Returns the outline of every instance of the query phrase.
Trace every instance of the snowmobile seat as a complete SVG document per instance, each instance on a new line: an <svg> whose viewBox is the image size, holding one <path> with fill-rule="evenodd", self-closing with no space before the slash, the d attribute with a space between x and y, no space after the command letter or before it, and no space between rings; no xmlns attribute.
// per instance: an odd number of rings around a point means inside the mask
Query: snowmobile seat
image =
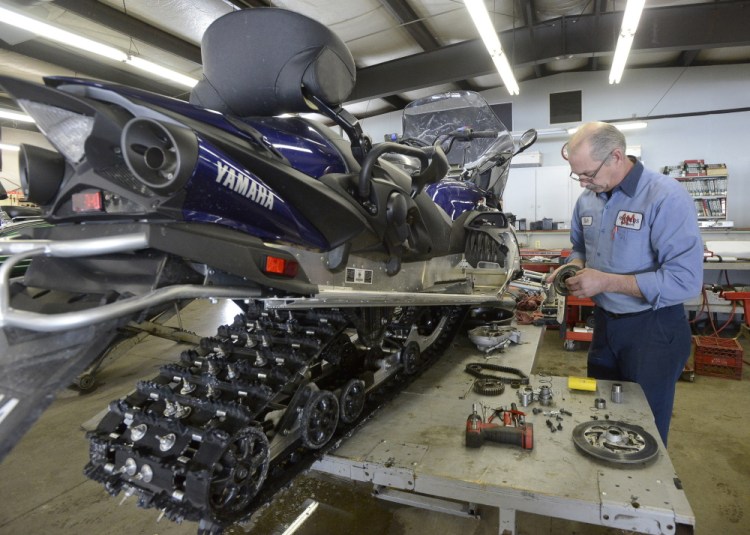
<svg viewBox="0 0 750 535"><path fill-rule="evenodd" d="M279 115L285 113L312 112L314 108L307 96L312 95L332 107L337 107L348 97L355 85L356 69L352 55L342 40L322 24L296 12L277 8L254 8L230 12L214 21L206 30L202 39L201 48L204 73L201 80L191 91L190 102L200 106L241 117Z"/></svg>

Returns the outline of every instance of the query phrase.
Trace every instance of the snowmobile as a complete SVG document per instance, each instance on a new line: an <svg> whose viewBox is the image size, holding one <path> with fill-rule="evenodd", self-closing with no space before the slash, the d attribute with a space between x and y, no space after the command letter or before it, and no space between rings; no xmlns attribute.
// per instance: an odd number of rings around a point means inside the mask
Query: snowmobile
<svg viewBox="0 0 750 535"><path fill-rule="evenodd" d="M66 77L46 77L43 85L0 76L0 85L34 120L56 151L25 145L19 150L22 186L28 199L41 207L46 226L31 229L24 237L0 242L0 254L9 255L0 270L0 459L7 453L55 396L116 337L121 325L151 316L180 299L234 299L243 313L164 367L156 378L138 382L132 394L112 402L90 438L90 459L83 472L113 493L137 494L140 506L160 509L169 519L198 521L202 532L215 533L248 513L272 481L303 452L322 452L335 434L360 422L369 398L395 379L416 374L444 349L455 334L468 306L496 302L519 271L518 247L509 221L473 179L494 170L505 175L512 155L533 143L533 132L515 149L510 133L498 121L491 135L481 126L445 121L436 141L406 132L409 139L372 146L357 120L341 106L355 84L355 65L345 44L323 25L297 13L273 7L227 13L208 28L202 42L204 75L186 102L106 82ZM454 156L460 144L483 138L504 149L455 166L459 179L444 179L451 168L442 146L455 138ZM435 109L471 99L469 110L487 103L458 92L430 102ZM322 113L343 130L348 140L315 121L283 113ZM31 260L23 278L11 278L12 266ZM429 120L430 107L416 106L419 118Z"/></svg>

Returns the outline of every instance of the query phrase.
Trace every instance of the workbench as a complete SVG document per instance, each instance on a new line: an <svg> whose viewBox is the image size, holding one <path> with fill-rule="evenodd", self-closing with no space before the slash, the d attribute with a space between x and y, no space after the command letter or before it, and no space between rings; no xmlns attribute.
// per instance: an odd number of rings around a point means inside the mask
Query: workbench
<svg viewBox="0 0 750 535"><path fill-rule="evenodd" d="M520 511L646 533L691 533L696 520L660 438L641 388L634 383L623 383L623 403L610 402L610 382L598 381L597 392L568 391L566 378L531 375L530 386L551 385L553 392L552 404L542 408L537 400L524 409L529 423L534 424L534 448L528 451L513 445L486 443L476 450L464 446L466 420L476 402L494 408L520 402L516 391L508 386L502 396L482 396L468 391L474 379L463 370L468 362L486 362L530 371L542 331L538 326L520 326L522 345L513 345L487 362L483 354L468 347L451 347L437 362L337 448L312 465L315 470L356 481L372 483L378 497L462 516L480 513L483 508L499 508L499 534L512 535L516 532L515 512ZM611 464L580 453L572 441L572 431L576 425L596 417L639 425L656 438L660 450L655 459L644 465ZM573 413L561 420L562 430L552 432L545 423L549 416L531 414L534 406L548 411L563 408ZM594 409L594 398L607 398L606 410Z"/></svg>

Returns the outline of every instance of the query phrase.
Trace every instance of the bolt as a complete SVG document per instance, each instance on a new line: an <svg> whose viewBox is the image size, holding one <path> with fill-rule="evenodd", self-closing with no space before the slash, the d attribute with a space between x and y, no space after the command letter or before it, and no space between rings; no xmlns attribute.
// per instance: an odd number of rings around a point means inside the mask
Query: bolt
<svg viewBox="0 0 750 535"><path fill-rule="evenodd" d="M558 423L557 428L557 430L562 431L563 427L562 427L561 423Z"/></svg>

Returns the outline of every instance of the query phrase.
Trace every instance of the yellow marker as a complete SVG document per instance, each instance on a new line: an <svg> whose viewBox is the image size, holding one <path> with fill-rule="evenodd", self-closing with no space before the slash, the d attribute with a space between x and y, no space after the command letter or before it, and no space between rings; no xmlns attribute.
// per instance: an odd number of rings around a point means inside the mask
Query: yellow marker
<svg viewBox="0 0 750 535"><path fill-rule="evenodd" d="M596 391L596 379L591 378L570 376L568 379L568 388L572 390L577 390Z"/></svg>

